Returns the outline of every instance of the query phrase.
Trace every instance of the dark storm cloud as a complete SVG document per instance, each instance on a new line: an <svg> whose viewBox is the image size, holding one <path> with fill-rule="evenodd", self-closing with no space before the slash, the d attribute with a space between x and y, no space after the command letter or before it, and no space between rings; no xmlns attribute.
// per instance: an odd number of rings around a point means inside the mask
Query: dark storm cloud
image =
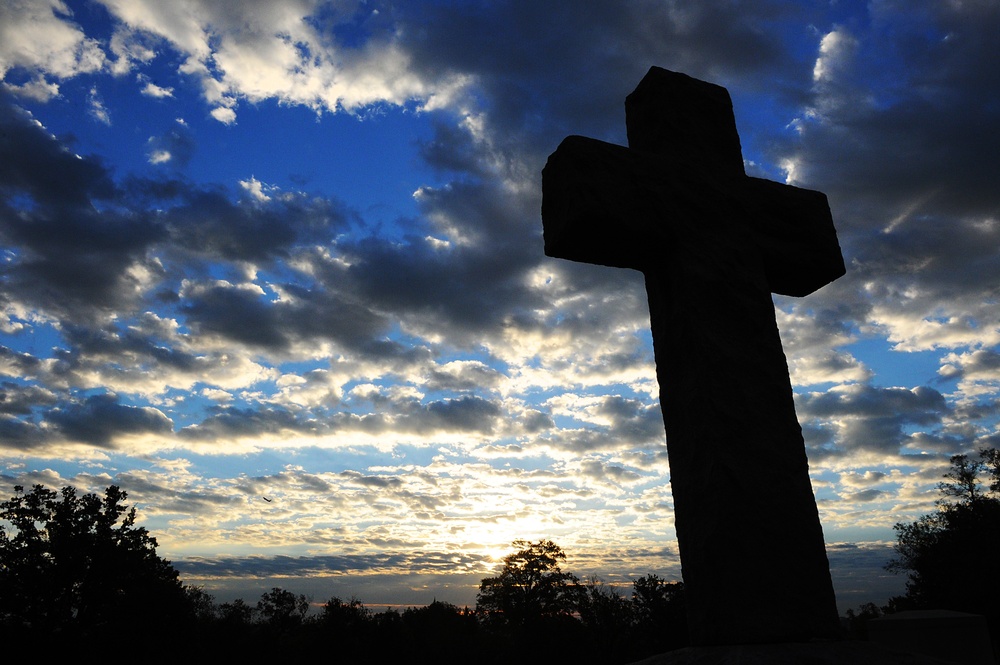
<svg viewBox="0 0 1000 665"><path fill-rule="evenodd" d="M1000 273L1000 203L995 182L1000 181L1000 132L1000 72L987 64L995 59L995 37L1000 29L1000 4L920 2L870 5L873 21L865 27L853 24L838 28L848 49L828 52L828 75L815 82L812 99L803 104L814 114L800 119L801 136L778 150L774 162L790 158L798 182L828 192L850 268L846 284L823 296L865 300L890 311L906 311L916 320L941 309L989 316L997 295L995 275ZM850 295L849 290L863 283L868 292Z"/></svg>
<svg viewBox="0 0 1000 665"><path fill-rule="evenodd" d="M481 142L465 129L453 130L454 148L469 153L461 159L468 165L473 154L478 165L443 187L421 189L416 198L424 216L412 222L412 233L394 241L372 236L358 240L344 239L337 245L350 265L345 274L325 277L327 284L347 278L351 292L362 296L373 308L393 313L422 335L445 335L451 345L479 347L484 339L495 339L505 328L540 333L551 330L557 316L560 329L590 337L632 306L644 318L646 303L641 274L630 270L609 270L563 262L556 263L574 293L593 293L595 300L605 296L615 302L615 309L590 307L554 312L549 295L532 282L532 271L545 267L536 190L513 190L503 181L504 159L534 164L524 150L537 150L539 145L498 148L492 141L502 139L503 131L491 131L488 142ZM516 181L538 178L520 171L512 176ZM457 161L447 168L459 168Z"/></svg>
<svg viewBox="0 0 1000 665"><path fill-rule="evenodd" d="M195 292L188 291L181 294L183 299L182 310L187 320L199 333L215 333L252 346L267 347L278 349L285 348L289 343L278 307L270 303L255 289L243 288L227 283L219 283L198 288Z"/></svg>
<svg viewBox="0 0 1000 665"><path fill-rule="evenodd" d="M352 214L334 201L309 197L299 194L276 196L265 202L257 202L247 198L235 203L222 188L196 188L189 186L179 189L178 202L163 215L162 223L166 226L175 245L190 252L213 259L258 262L286 256L290 248L297 245L326 244L338 232L354 221Z"/></svg>
<svg viewBox="0 0 1000 665"><path fill-rule="evenodd" d="M127 472L115 473L114 483L129 493L130 502L138 506L143 514L175 513L189 516L213 514L221 508L243 502L242 498L216 492L187 489L158 476L141 472ZM107 485L107 477L94 478L87 483L88 474L79 474L77 481L99 488Z"/></svg>
<svg viewBox="0 0 1000 665"><path fill-rule="evenodd" d="M944 398L937 390L923 386L912 389L898 388L881 388L867 385L852 387L843 392L814 393L801 398L797 405L810 415L820 417L828 417L849 414L860 417L877 417L889 414L893 414L919 424L926 424L938 421L947 408Z"/></svg>
<svg viewBox="0 0 1000 665"><path fill-rule="evenodd" d="M637 439L626 436L621 436L613 430L601 428L574 429L562 428L547 434L534 441L534 445L547 446L577 454L592 452L597 453L606 453L615 451L636 450L646 449L648 452L664 445L663 427L661 421L659 436L645 439Z"/></svg>
<svg viewBox="0 0 1000 665"><path fill-rule="evenodd" d="M213 333L248 345L276 351L287 350L295 341L326 339L334 341L348 349L384 356L399 356L400 351L395 344L376 344L375 336L388 328L388 317L377 313L368 305L318 287L312 289L294 284L282 285L291 298L276 300L256 288L216 282L191 286L183 291L181 309L190 325L201 333Z"/></svg>
<svg viewBox="0 0 1000 665"><path fill-rule="evenodd" d="M411 238L404 244L392 244L376 240L360 243L350 249L350 256L358 261L352 265L349 273L353 283L369 302L383 308L452 330L457 335L464 330L470 332L488 327L495 330L497 321L509 313L511 307L522 303L521 296L528 296L526 290L518 283L523 267L519 247L462 249L444 253L432 248L422 239ZM506 255L504 249L515 250Z"/></svg>
<svg viewBox="0 0 1000 665"><path fill-rule="evenodd" d="M919 203L918 214L996 215L1000 207L992 189L1000 170L992 158L1000 148L1000 139L991 129L1000 118L1000 110L990 108L982 97L990 95L989 90L948 90L942 98L931 101L915 99L902 100L888 110L871 109L865 117L840 119L835 132L819 128L815 136L809 135L810 159L822 163L822 181L837 196L864 196L871 203L903 205ZM843 132L851 138L844 141Z"/></svg>
<svg viewBox="0 0 1000 665"><path fill-rule="evenodd" d="M24 415L30 414L35 407L55 404L57 400L56 394L46 389L33 385L24 385L4 380L0 385L0 414Z"/></svg>
<svg viewBox="0 0 1000 665"><path fill-rule="evenodd" d="M373 435L389 433L408 434L431 434L437 432L469 432L488 433L494 431L503 412L497 403L475 396L467 396L462 398L438 400L421 403L415 400L382 400L375 402L376 411L360 415L344 411L332 413L325 409L306 409L292 410L276 406L264 405L216 407L213 413L198 424L185 427L179 432L180 436L195 440L210 441L244 437L258 438L270 435L295 434L318 436L340 432L360 432Z"/></svg>
<svg viewBox="0 0 1000 665"><path fill-rule="evenodd" d="M462 236L462 240L442 249L422 236L411 235L396 243L372 236L342 247L352 264L347 274L367 297L394 309L422 311L434 315L444 315L441 322L454 321L458 324L489 324L510 311L510 306L531 304L533 296L521 281L523 271L541 259L540 228L526 227L525 222L535 220L538 213L534 208L525 208L523 202L504 193L497 183L453 183L446 188L424 191L418 200L428 218L440 216ZM441 229L446 238L452 229Z"/></svg>
<svg viewBox="0 0 1000 665"><path fill-rule="evenodd" d="M3 413L0 417L0 441L3 448L8 448L17 451L26 451L46 443L51 440L51 433L42 428L34 421L15 418Z"/></svg>
<svg viewBox="0 0 1000 665"><path fill-rule="evenodd" d="M402 480L395 477L366 476L355 471L343 471L340 475L354 483L367 487L379 489L398 488L402 486Z"/></svg>
<svg viewBox="0 0 1000 665"><path fill-rule="evenodd" d="M58 403L60 398L58 393L38 385L21 382L37 380L37 372L43 371L42 364L37 358L25 353L16 353L5 347L0 346L0 370L4 375L16 378L17 381L4 380L0 386L0 447L19 451L23 451L43 445L52 439L53 432L51 428L45 428L39 425L43 418L42 412Z"/></svg>
<svg viewBox="0 0 1000 665"><path fill-rule="evenodd" d="M888 494L885 490L873 489L869 489L867 490L862 490L849 495L848 500L853 503L861 503L874 501L879 499Z"/></svg>
<svg viewBox="0 0 1000 665"><path fill-rule="evenodd" d="M550 414L540 411L531 409L523 413L519 414L516 423L521 431L527 434L535 434L556 426Z"/></svg>
<svg viewBox="0 0 1000 665"><path fill-rule="evenodd" d="M777 5L758 3L733 13L731 3L668 4L647 2L622 5L586 3L556 7L543 3L517 2L485 5L419 6L419 17L396 7L392 16L408 30L401 31L402 43L413 55L417 68L474 73L477 105L485 111L485 138L465 125L439 123L435 138L422 144L422 156L436 169L464 174L446 187L422 191L419 199L427 220L442 230L434 236L454 239L456 229L462 241L442 250L418 234L394 245L373 238L344 248L351 261L350 274L369 301L406 317L447 327L450 340L473 339L508 322L525 329L549 325L536 317L543 306L537 289L527 286L526 273L543 261L536 195L506 191L497 180L497 173L521 180L523 167L540 170L542 157L568 132L624 139L623 99L651 64L681 67L693 73L739 75L744 83L767 70L770 81L785 62L783 48L773 34L774 23L803 18ZM639 282L634 275L598 273L592 269L565 267L582 293L596 282L608 289L608 280ZM629 53L642 53L650 59L640 62Z"/></svg>
<svg viewBox="0 0 1000 665"><path fill-rule="evenodd" d="M951 3L923 2L875 7L876 20L867 31L843 29L859 41L858 51L834 79L832 91L823 83L817 84L815 104L823 118L817 123L806 122L802 155L807 169L815 168L823 183L846 195L866 197L870 204L896 206L927 198L920 213L965 215L997 215L1000 209L994 186L1000 172L995 156L1000 148L1000 137L994 129L1000 120L1000 105L996 104L1000 78L996 67L983 66L995 55L995 36L1000 29L1000 7L995 3ZM839 103L860 98L865 104Z"/></svg>
<svg viewBox="0 0 1000 665"><path fill-rule="evenodd" d="M405 434L433 434L439 432L460 432L491 433L497 428L504 413L498 403L476 396L466 396L459 398L438 400L422 403L416 400L387 401L380 404L377 412L359 416L351 413L340 413L327 420L333 431L358 431L370 434L394 433Z"/></svg>
<svg viewBox="0 0 1000 665"><path fill-rule="evenodd" d="M299 418L293 413L285 409L276 407L245 408L235 407L216 408L215 413L196 425L188 426L179 431L179 435L186 438L209 441L230 439L236 437L257 437L270 434L274 435L286 432L298 432L315 431L316 425Z"/></svg>
<svg viewBox="0 0 1000 665"><path fill-rule="evenodd" d="M13 258L3 266L3 296L9 301L25 302L82 325L114 313L130 313L153 284L208 269L197 261L268 263L288 256L292 247L328 243L334 234L355 221L351 213L335 201L279 192L267 202L247 197L236 201L220 187L200 186L181 180L151 180L128 177L116 185L109 170L98 158L78 156L4 96L0 98L0 237Z"/></svg>
<svg viewBox="0 0 1000 665"><path fill-rule="evenodd" d="M453 371L449 371L450 368L432 368L425 379L425 387L431 391L465 391L474 390L479 388L490 389L497 387L503 378L502 374L495 369L484 364L476 362L466 364Z"/></svg>
<svg viewBox="0 0 1000 665"><path fill-rule="evenodd" d="M624 439L629 439L637 442L658 439L664 435L662 413L658 404L651 404L635 399L627 399L617 395L606 397L595 412L600 415L611 420L611 432L617 437Z"/></svg>
<svg viewBox="0 0 1000 665"><path fill-rule="evenodd" d="M661 411L658 402L647 403L641 400L624 398L618 395L602 397L596 405L585 409L579 418L586 420L595 419L597 423L588 422L582 427L576 429L562 428L547 432L536 440L537 444L575 452L608 452L622 450L655 450L663 445L665 437Z"/></svg>
<svg viewBox="0 0 1000 665"><path fill-rule="evenodd" d="M477 93L483 96L493 122L498 123L498 141L521 140L542 133L554 141L569 132L608 137L607 118L623 118L622 100L648 68L655 64L710 78L761 78L766 70L770 79L790 62L775 29L782 21L808 21L799 11L776 2L741 4L736 12L731 2L642 2L618 3L590 2L558 4L522 0L502 3L458 3L412 6L412 17L404 7L395 10L406 30L401 32L403 45L414 55L418 66L433 70L472 72L479 78ZM428 155L436 165L453 168L471 161L450 131L440 132ZM624 137L623 126L609 130ZM458 149L447 151L449 143Z"/></svg>
<svg viewBox="0 0 1000 665"><path fill-rule="evenodd" d="M264 476L246 477L240 479L235 485L237 489L251 497L270 494L279 489L297 489L320 493L328 493L333 488L330 484L314 474L308 473L300 469L287 469L281 472ZM336 500L327 496L326 501L334 501Z"/></svg>
<svg viewBox="0 0 1000 665"><path fill-rule="evenodd" d="M911 390L902 388L883 388L867 385L853 385L843 390L799 395L796 401L796 410L812 445L822 444L822 439L830 440L830 436L818 437L807 433L810 428L824 429L834 422L832 438L843 450L862 449L894 453L907 441L906 427L918 426L934 429L938 427L950 410L942 394L932 388L921 386Z"/></svg>
<svg viewBox="0 0 1000 665"><path fill-rule="evenodd" d="M948 364L940 372L943 378L951 379L974 378L978 376L991 377L1000 367L1000 352L990 349L979 349L962 358L960 364Z"/></svg>
<svg viewBox="0 0 1000 665"><path fill-rule="evenodd" d="M467 128L442 121L434 122L434 139L419 141L418 146L420 157L430 166L440 171L468 174L479 177L487 177L489 169L483 161L483 156L474 145L474 140Z"/></svg>
<svg viewBox="0 0 1000 665"><path fill-rule="evenodd" d="M468 396L463 398L431 402L419 414L428 416L425 427L444 430L475 431L488 433L493 431L496 419L501 415L501 410L495 403L476 396Z"/></svg>
<svg viewBox="0 0 1000 665"><path fill-rule="evenodd" d="M48 133L25 112L0 95L0 240L17 255L2 268L8 298L25 299L60 315L71 312L87 319L89 309L109 311L130 299L138 278L126 272L131 266L144 264L145 250L164 236L161 228L143 215L114 209L114 203L120 194L105 166L97 158L76 156L65 144Z"/></svg>
<svg viewBox="0 0 1000 665"><path fill-rule="evenodd" d="M17 352L5 346L0 345L0 370L3 374L23 378L34 378L39 372L44 370L43 365L41 360L33 355L23 352Z"/></svg>
<svg viewBox="0 0 1000 665"><path fill-rule="evenodd" d="M640 479L641 475L633 471L619 465L603 463L597 460L588 460L581 463L581 468L583 475L597 481L602 482L625 483L633 482Z"/></svg>
<svg viewBox="0 0 1000 665"><path fill-rule="evenodd" d="M993 398L974 403L966 403L957 405L954 414L957 421L964 422L979 420L995 417L1000 414L1000 400Z"/></svg>
<svg viewBox="0 0 1000 665"><path fill-rule="evenodd" d="M69 147L46 131L30 114L14 104L8 95L0 88L0 192L6 198L16 193L28 195L37 206L55 210L86 206L93 200L107 200L115 197L116 189L106 167L94 156L81 157L72 152Z"/></svg>
<svg viewBox="0 0 1000 665"><path fill-rule="evenodd" d="M174 565L183 576L240 577L296 576L301 577L312 574L353 573L406 570L411 572L418 571L433 571L448 572L458 569L478 570L493 566L494 562L489 556L454 552L435 552L413 551L404 554L391 552L351 555L299 557L284 556L268 557L234 557L192 558L172 561Z"/></svg>
<svg viewBox="0 0 1000 665"><path fill-rule="evenodd" d="M860 280L872 280L873 296L879 300L905 300L906 285L917 282L930 291L922 294L923 299L931 298L954 302L969 299L969 304L978 299L996 297L997 285L986 277L1000 273L1000 223L984 223L982 218L968 219L924 215L907 220L888 233L875 232L865 236L854 248L856 277ZM929 307L934 302L927 300Z"/></svg>
<svg viewBox="0 0 1000 665"><path fill-rule="evenodd" d="M110 325L99 327L87 327L68 324L61 329L69 348L55 353L59 360L59 373L63 374L100 367L104 363L122 364L125 359L131 367L163 366L187 372L203 371L207 368L198 356L174 347L168 346L166 342L133 326L126 328Z"/></svg>
<svg viewBox="0 0 1000 665"><path fill-rule="evenodd" d="M141 434L146 433L168 435L173 431L173 422L159 410L149 407L138 407L120 403L118 396L111 394L90 396L81 402L63 404L50 411L47 415L47 421L57 427L66 439L106 447L112 444L117 436L125 434Z"/></svg>
<svg viewBox="0 0 1000 665"><path fill-rule="evenodd" d="M85 314L87 308L109 312L128 304L142 287L141 275L128 272L133 267L143 267L156 272L156 266L147 262L144 256L146 249L163 237L162 228L144 221L86 210L43 210L29 217L6 217L3 232L6 242L20 250L16 261L3 269L11 292L30 302L36 302L48 311L62 315Z"/></svg>

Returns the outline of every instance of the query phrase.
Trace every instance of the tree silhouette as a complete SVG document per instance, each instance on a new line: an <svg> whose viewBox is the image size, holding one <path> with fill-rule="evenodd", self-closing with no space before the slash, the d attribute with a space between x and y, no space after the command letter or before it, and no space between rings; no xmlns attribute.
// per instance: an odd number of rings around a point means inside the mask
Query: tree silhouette
<svg viewBox="0 0 1000 665"><path fill-rule="evenodd" d="M884 608L880 608L874 601L861 604L857 611L850 609L845 612L844 623L848 639L864 641L868 640L868 622L873 619L879 618L885 614Z"/></svg>
<svg viewBox="0 0 1000 665"><path fill-rule="evenodd" d="M993 579L1000 556L1000 456L995 448L979 450L978 460L962 454L951 457L952 467L938 487L944 497L938 503L938 512L921 517L913 523L894 525L897 534L896 557L886 566L891 572L907 572L906 596L892 599L889 605L895 608L935 608L978 613L988 617L995 640L1000 632L1000 611L997 604L997 590L995 584L983 581Z"/></svg>
<svg viewBox="0 0 1000 665"><path fill-rule="evenodd" d="M476 641L479 627L474 613L461 609L450 603L439 601L435 599L428 606L407 608L401 615L406 643L423 655L417 661L440 663L461 662L467 659L469 654L476 653ZM404 659L412 661L412 657Z"/></svg>
<svg viewBox="0 0 1000 665"><path fill-rule="evenodd" d="M142 527L135 526L136 510L123 505L128 494L115 485L108 487L102 498L95 494L78 495L74 487L64 487L60 494L37 484L28 492L16 485L14 497L0 503L0 519L8 521L9 527L0 526L0 623L9 628L20 627L45 632L72 630L92 634L103 631L134 632L153 623L160 627L169 622L193 617L196 598L185 590L170 562L156 555L157 541Z"/></svg>
<svg viewBox="0 0 1000 665"><path fill-rule="evenodd" d="M227 626L247 626L253 623L256 615L256 608L248 604L241 598L223 604L218 609L218 616L220 621Z"/></svg>
<svg viewBox="0 0 1000 665"><path fill-rule="evenodd" d="M308 611L309 601L305 595L296 595L292 592L275 587L269 591L262 594L257 604L256 611L257 615L263 623L279 628L287 628L301 624Z"/></svg>
<svg viewBox="0 0 1000 665"><path fill-rule="evenodd" d="M653 573L634 580L632 600L639 639L651 651L665 651L686 646L688 642L688 632L683 582L669 582Z"/></svg>
<svg viewBox="0 0 1000 665"><path fill-rule="evenodd" d="M601 654L606 658L611 654L633 648L632 636L635 620L634 605L613 587L597 578L593 578L585 584L586 592L579 607L579 617L586 630L591 653Z"/></svg>
<svg viewBox="0 0 1000 665"><path fill-rule="evenodd" d="M371 611L367 609L361 601L354 596L348 601L344 601L334 595L324 605L318 620L327 627L334 630L346 632L358 629L371 621Z"/></svg>
<svg viewBox="0 0 1000 665"><path fill-rule="evenodd" d="M477 597L477 610L485 613L492 620L515 626L522 626L539 621L547 617L569 616L578 609L586 592L575 575L561 571L560 563L567 557L560 547L550 540L540 540L534 543L523 540L516 540L511 544L519 550L503 558L503 564L497 576L482 579Z"/></svg>

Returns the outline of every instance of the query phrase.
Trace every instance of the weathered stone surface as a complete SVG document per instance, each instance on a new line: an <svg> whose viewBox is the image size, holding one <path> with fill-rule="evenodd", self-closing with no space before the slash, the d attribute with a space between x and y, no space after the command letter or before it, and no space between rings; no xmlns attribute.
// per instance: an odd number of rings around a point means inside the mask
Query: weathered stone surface
<svg viewBox="0 0 1000 665"><path fill-rule="evenodd" d="M850 641L822 643L793 643L762 645L745 645L687 648L658 655L632 664L637 665L960 665L953 661L898 650L867 642Z"/></svg>
<svg viewBox="0 0 1000 665"><path fill-rule="evenodd" d="M808 474L808 466L774 314L771 291L803 296L844 274L844 264L824 195L745 176L730 96L724 88L654 67L626 102L630 148L570 136L550 158L543 172L543 218L545 250L549 256L641 270L645 274L661 403L666 430L677 531L693 643L702 645L800 641L837 635L839 626L822 531Z"/></svg>

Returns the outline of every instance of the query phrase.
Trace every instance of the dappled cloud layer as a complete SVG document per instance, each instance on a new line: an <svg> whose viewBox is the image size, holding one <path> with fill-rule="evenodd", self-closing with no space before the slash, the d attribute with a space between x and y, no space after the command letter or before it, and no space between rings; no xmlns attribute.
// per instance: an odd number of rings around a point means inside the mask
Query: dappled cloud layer
<svg viewBox="0 0 1000 665"><path fill-rule="evenodd" d="M1000 110L1000 69L992 66L1000 9L995 2L875 2L856 10L770 2L488 3L101 0L88 3L0 3L0 376L0 471L6 493L16 484L126 489L167 557L196 579L333 575L482 576L514 538L554 538L584 574L677 574L669 478L642 279L638 273L547 259L541 254L540 171L546 157L569 132L624 143L623 98L654 63L725 85L733 95L748 173L827 192L848 266L847 276L807 298L775 301L824 526L840 581L856 580L855 561L877 572L885 548L847 543L892 541L892 524L933 509L935 485L952 454L998 445L1000 201L997 196ZM224 176L205 172L214 141L232 141L267 103L276 116L322 125L346 115L360 128L403 118L426 129L426 136L399 138L401 155L418 173L407 214L383 219L350 191L268 178L230 161ZM121 100L124 91L175 118L149 128ZM118 164L111 137L142 134L130 159Z"/></svg>

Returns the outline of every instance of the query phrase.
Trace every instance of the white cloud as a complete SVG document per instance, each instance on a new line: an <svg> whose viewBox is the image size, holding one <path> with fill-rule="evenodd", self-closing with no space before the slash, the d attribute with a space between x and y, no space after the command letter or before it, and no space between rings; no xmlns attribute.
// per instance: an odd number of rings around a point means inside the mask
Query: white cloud
<svg viewBox="0 0 1000 665"><path fill-rule="evenodd" d="M59 85L48 81L41 77L39 77L20 85L4 84L5 88L17 96L26 98L41 102L46 102L59 95Z"/></svg>
<svg viewBox="0 0 1000 665"><path fill-rule="evenodd" d="M221 106L212 110L210 114L213 118L224 124L229 125L236 121L236 112L231 108Z"/></svg>
<svg viewBox="0 0 1000 665"><path fill-rule="evenodd" d="M324 111L353 111L381 101L399 105L413 100L428 109L449 105L471 80L460 74L435 75L414 66L409 55L397 45L391 31L357 48L343 49L327 35L317 32L306 19L316 9L313 2L250 2L223 4L203 2L165 3L154 0L106 0L107 8L134 30L159 36L188 57L180 71L199 77L207 103L222 104L211 111L214 118L227 124L234 122L233 98L244 97L252 101L271 98ZM135 41L133 37L118 36L115 52L127 53L123 45Z"/></svg>
<svg viewBox="0 0 1000 665"><path fill-rule="evenodd" d="M173 97L173 87L161 87L151 82L147 82L141 92L144 95L156 98L164 98Z"/></svg>
<svg viewBox="0 0 1000 665"><path fill-rule="evenodd" d="M339 403L342 397L342 385L344 377L336 375L325 369L316 369L311 371L292 374L284 374L275 381L280 391L272 397L273 402L308 407L324 405L331 406Z"/></svg>
<svg viewBox="0 0 1000 665"><path fill-rule="evenodd" d="M172 157L170 152L165 150L154 150L149 153L148 158L149 163L154 164L162 164L170 161Z"/></svg>
<svg viewBox="0 0 1000 665"><path fill-rule="evenodd" d="M111 67L112 74L121 75L131 71L134 62L146 63L152 60L156 54L154 49L144 42L144 34L134 32L123 26L118 26L112 36L110 43L110 49L116 58Z"/></svg>
<svg viewBox="0 0 1000 665"><path fill-rule="evenodd" d="M942 365L938 373L945 378L959 377L958 390L964 399L997 395L1000 391L1000 353L992 349L978 349L964 353L950 353L941 359Z"/></svg>
<svg viewBox="0 0 1000 665"><path fill-rule="evenodd" d="M40 0L7 2L0 3L0 79L15 66L43 72L58 78L67 78L80 73L97 71L105 65L105 56L96 40L86 37L81 28L72 22L70 9L60 0Z"/></svg>
<svg viewBox="0 0 1000 665"><path fill-rule="evenodd" d="M96 88L92 87L88 98L89 112L92 118L108 126L112 125L109 113L103 101Z"/></svg>
<svg viewBox="0 0 1000 665"><path fill-rule="evenodd" d="M254 177L252 176L247 180L239 181L240 186L246 191L256 200L259 202L266 202L271 200L271 198L265 191L265 189L271 190L271 188Z"/></svg>
<svg viewBox="0 0 1000 665"><path fill-rule="evenodd" d="M844 30L838 28L824 35L820 43L819 53L813 69L813 80L817 82L828 82L834 79L849 66L850 62L857 50L858 42L855 38Z"/></svg>
<svg viewBox="0 0 1000 665"><path fill-rule="evenodd" d="M870 320L878 330L884 331L896 350L903 351L923 351L935 349L951 349L1000 346L1000 316L995 305L987 299L977 302L975 298L949 302L939 293L922 294L915 292L913 296L879 302L872 307Z"/></svg>

